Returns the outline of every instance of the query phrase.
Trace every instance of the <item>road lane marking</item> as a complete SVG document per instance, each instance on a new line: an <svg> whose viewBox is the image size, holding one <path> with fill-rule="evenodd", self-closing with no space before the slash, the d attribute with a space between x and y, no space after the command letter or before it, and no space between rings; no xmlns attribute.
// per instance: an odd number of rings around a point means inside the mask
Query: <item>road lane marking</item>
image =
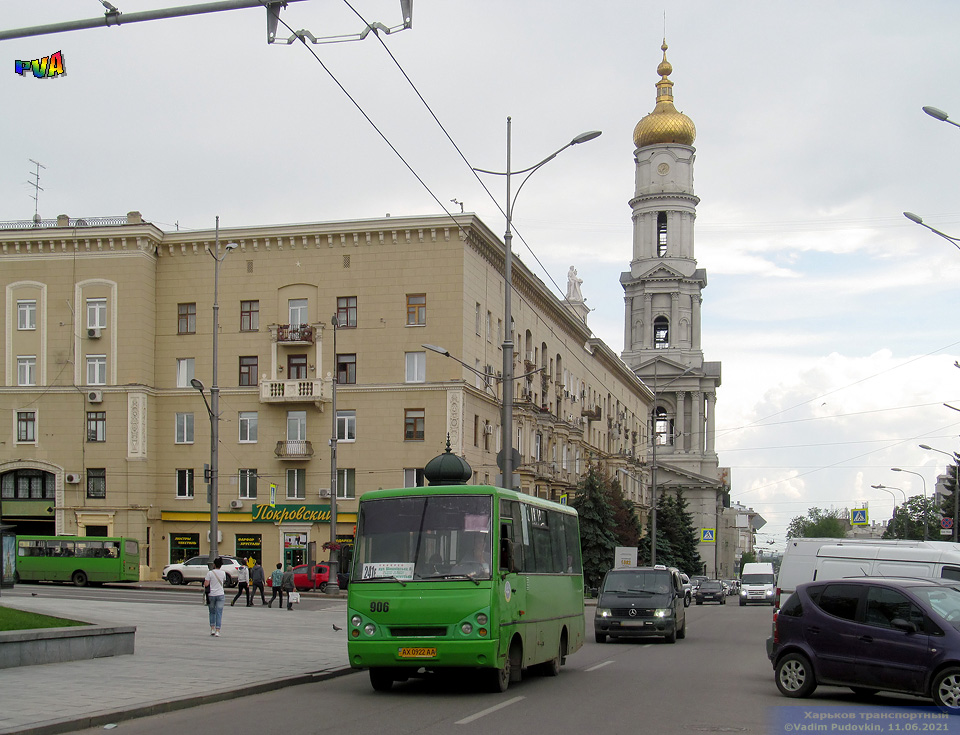
<svg viewBox="0 0 960 735"><path fill-rule="evenodd" d="M611 660L609 660L598 664L592 667L585 669L586 672L592 672L608 665L612 664L614 662Z"/></svg>
<svg viewBox="0 0 960 735"><path fill-rule="evenodd" d="M499 710L523 700L526 697L519 696L489 708L476 713L475 714L454 723L455 725L463 725L468 724L480 718L493 713Z"/></svg>

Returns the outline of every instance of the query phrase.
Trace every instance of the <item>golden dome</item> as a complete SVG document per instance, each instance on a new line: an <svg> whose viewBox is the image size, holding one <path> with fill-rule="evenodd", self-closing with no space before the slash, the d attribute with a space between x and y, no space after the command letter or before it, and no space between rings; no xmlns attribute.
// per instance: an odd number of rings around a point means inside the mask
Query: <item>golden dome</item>
<svg viewBox="0 0 960 735"><path fill-rule="evenodd" d="M657 71L661 78L657 85L657 99L654 111L642 118L635 127L633 136L635 144L638 148L651 145L672 143L692 146L696 135L695 125L690 118L677 110L674 105L672 88L674 83L667 78L674 70L666 58L667 45L664 40L661 48L664 53L663 59L658 66Z"/></svg>

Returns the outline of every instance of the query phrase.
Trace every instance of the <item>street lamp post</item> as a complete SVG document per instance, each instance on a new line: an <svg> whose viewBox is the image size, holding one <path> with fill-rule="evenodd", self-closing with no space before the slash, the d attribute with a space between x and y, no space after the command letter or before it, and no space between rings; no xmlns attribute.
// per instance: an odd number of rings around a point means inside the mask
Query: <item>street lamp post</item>
<svg viewBox="0 0 960 735"><path fill-rule="evenodd" d="M225 243L224 252L220 255L219 236L219 216L216 220L215 251L208 251L215 261L214 296L213 305L212 366L212 379L210 389L210 402L207 403L202 382L196 379L191 380L191 386L200 392L206 406L211 426L210 471L210 542L209 563L211 567L218 554L218 480L219 406L218 367L219 308L218 297L218 287L220 266L229 252L238 247L238 242Z"/></svg>
<svg viewBox="0 0 960 735"><path fill-rule="evenodd" d="M514 398L514 351L512 317L512 227L513 207L520 190L532 174L567 148L593 139L601 135L601 131L591 131L580 134L555 152L534 165L518 171L511 171L511 118L508 116L506 135L506 172L500 172L474 168L474 172L506 176L506 229L504 237L505 256L504 265L504 340L502 344L503 360L502 378L503 382L503 401L501 423L501 442L503 450L503 487L510 489L514 489L513 472L514 467L512 429L512 417ZM511 197L511 175L528 174L517 188L516 194Z"/></svg>
<svg viewBox="0 0 960 735"><path fill-rule="evenodd" d="M902 469L903 468L893 467L890 471L902 472L915 475L921 478L923 486L923 496L924 500L923 513L923 540L927 541L929 537L928 530L928 521L929 523L925 479L923 475L919 473Z"/></svg>
<svg viewBox="0 0 960 735"><path fill-rule="evenodd" d="M922 443L919 447L926 450L940 453L950 457L956 467L954 493L953 491L954 501L954 513L952 533L952 541L957 543L958 535L958 530L957 526L960 519L960 463L955 455L945 451L933 448Z"/></svg>
<svg viewBox="0 0 960 735"><path fill-rule="evenodd" d="M892 515L895 519L897 515L897 506L896 497L892 490L900 490L904 497L904 505L906 502L906 498L905 493L902 489L894 487L886 486L882 484L878 484L870 486L873 488L883 490L891 495L893 499L893 511ZM900 538L904 538L904 525L901 521L901 529ZM896 528L894 528L894 537L897 538Z"/></svg>
<svg viewBox="0 0 960 735"><path fill-rule="evenodd" d="M651 411L651 430L650 434L652 438L651 461L651 567L656 565L657 513L657 500L658 484L657 475L658 471L657 456L657 447L659 436L657 430L657 403L662 390L690 372L693 368L689 365L678 375L662 386L658 384L657 367L661 358L654 358L654 376L653 401Z"/></svg>
<svg viewBox="0 0 960 735"><path fill-rule="evenodd" d="M337 574L338 570L337 537L337 506L338 480L337 457L338 429L336 403L336 396L338 380L338 369L336 347L336 337L339 326L339 314L334 314L331 320L333 331L333 366L331 390L331 408L333 428L330 442L331 454L330 507L330 537L329 572L326 593L332 595L340 593Z"/></svg>

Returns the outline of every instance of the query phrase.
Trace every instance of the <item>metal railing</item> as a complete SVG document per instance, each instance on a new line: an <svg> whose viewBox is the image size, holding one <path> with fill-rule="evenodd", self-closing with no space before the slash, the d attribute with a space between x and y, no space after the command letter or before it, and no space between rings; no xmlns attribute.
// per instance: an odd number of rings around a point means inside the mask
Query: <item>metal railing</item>
<svg viewBox="0 0 960 735"><path fill-rule="evenodd" d="M275 454L279 459L308 459L312 457L314 453L311 441L303 440L282 440L277 442Z"/></svg>
<svg viewBox="0 0 960 735"><path fill-rule="evenodd" d="M69 218L66 223L59 219L40 219L21 221L0 222L0 230L38 229L87 227L123 225L128 224L128 219L125 215L117 217L101 217Z"/></svg>

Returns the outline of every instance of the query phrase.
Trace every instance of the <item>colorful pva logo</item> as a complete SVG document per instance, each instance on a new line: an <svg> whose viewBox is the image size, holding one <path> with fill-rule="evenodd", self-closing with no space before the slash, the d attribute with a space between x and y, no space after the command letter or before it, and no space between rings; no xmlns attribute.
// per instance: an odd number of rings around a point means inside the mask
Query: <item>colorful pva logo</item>
<svg viewBox="0 0 960 735"><path fill-rule="evenodd" d="M65 63L63 58L62 51L58 51L51 55L35 60L29 61L15 60L15 73L21 76L26 76L31 72L35 78L50 78L65 75Z"/></svg>

